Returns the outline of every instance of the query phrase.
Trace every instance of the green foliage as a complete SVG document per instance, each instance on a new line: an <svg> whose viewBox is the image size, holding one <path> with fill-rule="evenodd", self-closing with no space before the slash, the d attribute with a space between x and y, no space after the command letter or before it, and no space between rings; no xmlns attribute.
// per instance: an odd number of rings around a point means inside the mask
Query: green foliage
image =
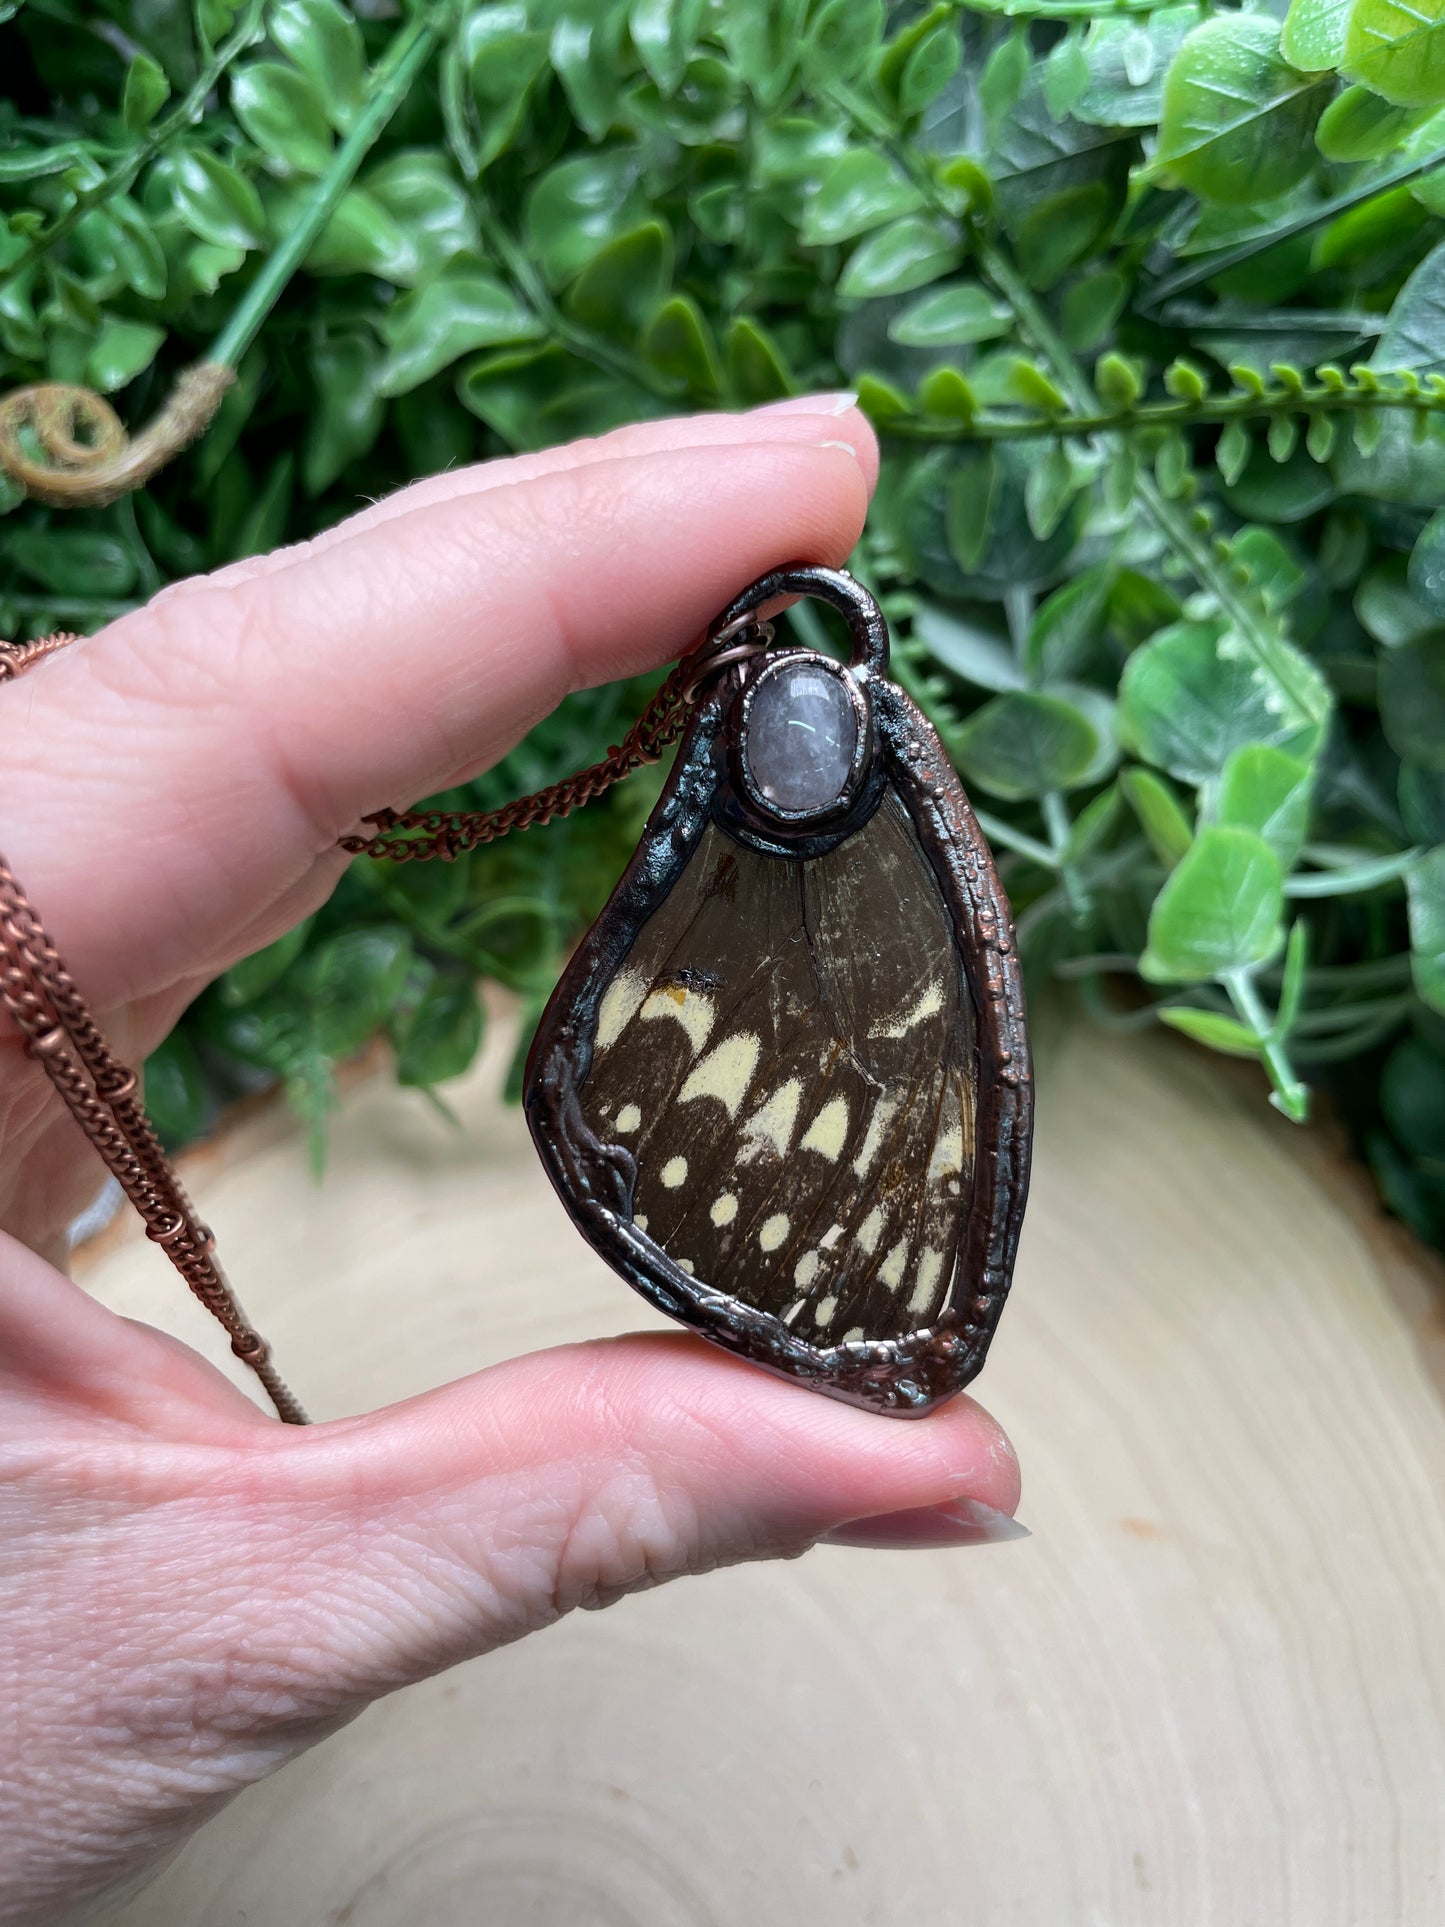
<svg viewBox="0 0 1445 1927"><path fill-rule="evenodd" d="M333 0L109 0L104 10L46 0L0 22L0 384L86 380L141 424L177 368L225 342L240 376L210 433L127 503L67 513L0 492L0 621L6 634L95 627L173 578L318 530L414 476L662 413L856 385L884 440L883 482L857 564L894 621L897 673L936 720L999 849L1033 980L1079 979L1102 1019L1156 1017L1202 1046L1257 1060L1284 1112L1304 1116L1310 1083L1330 1085L1397 1210L1445 1241L1445 79L1442 0L1293 0L1286 13L1078 0L505 0L422 6L401 22ZM465 1068L482 1035L477 979L503 983L533 1012L627 854L658 783L654 772L575 817L443 866L354 866L321 914L213 986L150 1068L150 1099L173 1140L207 1127L219 1096L261 1078L284 1081L322 1138L336 1063L384 1030L404 1081L429 1088ZM650 682L577 695L451 804L490 807L593 760L626 729Z"/></svg>

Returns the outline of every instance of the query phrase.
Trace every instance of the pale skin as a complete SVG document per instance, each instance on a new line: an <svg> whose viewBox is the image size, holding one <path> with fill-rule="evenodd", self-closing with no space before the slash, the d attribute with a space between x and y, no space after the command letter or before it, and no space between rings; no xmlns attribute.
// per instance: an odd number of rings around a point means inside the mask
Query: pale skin
<svg viewBox="0 0 1445 1927"><path fill-rule="evenodd" d="M686 1336L638 1336L522 1357L388 1409L300 1429L283 1427L174 1337L115 1317L65 1276L66 1227L97 1189L99 1165L0 1016L0 1919L34 1923L146 1873L236 1790L272 1772L383 1693L642 1585L743 1560L797 1555L823 1537L854 1545L965 1545L1004 1535L1019 1492L1014 1453L993 1420L966 1397L919 1424L890 1423L779 1382ZM323 903L346 863L334 845L368 810L412 800L490 765L569 690L647 669L673 657L755 575L795 557L839 565L857 542L877 468L871 431L845 398L822 397L742 416L672 420L416 483L313 542L182 584L0 691L0 842L121 1056L138 1063L206 982ZM176 1327L194 1315L177 1282Z"/></svg>

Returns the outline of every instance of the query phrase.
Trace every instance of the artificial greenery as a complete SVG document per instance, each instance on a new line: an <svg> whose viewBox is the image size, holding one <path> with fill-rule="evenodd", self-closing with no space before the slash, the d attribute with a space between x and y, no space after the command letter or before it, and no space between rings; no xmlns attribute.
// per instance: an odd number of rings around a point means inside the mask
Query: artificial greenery
<svg viewBox="0 0 1445 1927"><path fill-rule="evenodd" d="M1102 1023L1170 1025L1210 1048L1260 1060L1281 1110L1303 1118L1312 1084L1330 1085L1395 1206L1424 1234L1445 1241L1445 143L1445 0L1293 0L1286 15L1147 1L509 0L467 8L308 0L0 0L0 390L44 378L89 383L140 424L183 364L209 358L239 371L210 431L142 490L105 509L44 508L11 484L0 534L0 618L7 634L96 626L172 578L310 533L412 476L682 408L733 407L851 382L884 438L884 475L857 566L895 622L897 673L937 722L1002 857L1030 972L1075 983ZM149 1067L148 1094L172 1137L203 1127L219 1087L279 1075L319 1121L336 1061L386 1027L403 1080L429 1088L466 1065L481 1036L478 975L539 998L628 853L657 781L642 775L587 812L444 866L356 865L315 920L223 978ZM642 684L575 697L463 797L486 807L593 760L642 703Z"/></svg>

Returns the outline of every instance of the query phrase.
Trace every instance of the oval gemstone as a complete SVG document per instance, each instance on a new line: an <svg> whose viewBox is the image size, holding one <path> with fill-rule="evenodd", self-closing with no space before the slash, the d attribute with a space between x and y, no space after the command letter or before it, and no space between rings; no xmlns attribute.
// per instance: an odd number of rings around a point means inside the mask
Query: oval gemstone
<svg viewBox="0 0 1445 1927"><path fill-rule="evenodd" d="M750 708L744 751L748 774L759 797L787 812L822 812L838 804L846 789L857 746L858 723L854 707L841 677L813 662L779 667L758 690Z"/></svg>

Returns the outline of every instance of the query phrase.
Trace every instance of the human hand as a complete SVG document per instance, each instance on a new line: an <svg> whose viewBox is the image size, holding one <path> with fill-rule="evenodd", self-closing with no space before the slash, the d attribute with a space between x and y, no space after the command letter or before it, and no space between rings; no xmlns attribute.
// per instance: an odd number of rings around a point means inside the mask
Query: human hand
<svg viewBox="0 0 1445 1927"><path fill-rule="evenodd" d="M61 1273L65 1227L99 1182L93 1156L8 1027L0 1036L0 1527L0 1720L13 1748L0 1770L0 1919L29 1922L146 1867L239 1787L265 1775L383 1693L587 1606L681 1573L802 1551L823 1535L860 1544L961 1544L1003 1534L1018 1493L1015 1460L998 1427L967 1398L918 1424L888 1424L768 1377L680 1333L574 1346L517 1360L381 1412L296 1430L278 1425L189 1349L95 1305ZM824 398L751 414L646 424L589 444L432 478L372 507L314 542L183 584L0 691L0 842L122 1059L139 1063L204 983L321 904L345 866L335 841L368 811L438 790L491 764L570 689L643 670L678 652L749 579L796 555L839 564L857 540L877 465L871 433L857 412Z"/></svg>

